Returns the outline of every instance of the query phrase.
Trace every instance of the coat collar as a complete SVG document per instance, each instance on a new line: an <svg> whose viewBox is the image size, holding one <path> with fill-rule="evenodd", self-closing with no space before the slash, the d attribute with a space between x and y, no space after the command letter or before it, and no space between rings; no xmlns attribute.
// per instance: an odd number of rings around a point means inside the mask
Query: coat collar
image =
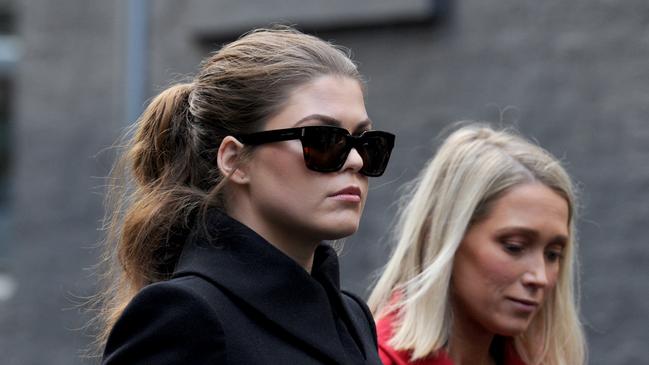
<svg viewBox="0 0 649 365"><path fill-rule="evenodd" d="M278 325L308 346L339 364L349 363L339 339L331 306L339 307L342 302L339 292L339 271L337 255L331 247L324 245L317 246L311 275L295 262L248 227L219 211L213 210L208 213L207 224L211 239L198 235L187 241L173 276L198 275L204 277L229 294L240 299L264 317ZM333 296L335 303L331 303L326 290L333 290L338 294ZM358 330L350 328L351 336L357 336ZM349 318L348 309L343 305L343 313Z"/></svg>

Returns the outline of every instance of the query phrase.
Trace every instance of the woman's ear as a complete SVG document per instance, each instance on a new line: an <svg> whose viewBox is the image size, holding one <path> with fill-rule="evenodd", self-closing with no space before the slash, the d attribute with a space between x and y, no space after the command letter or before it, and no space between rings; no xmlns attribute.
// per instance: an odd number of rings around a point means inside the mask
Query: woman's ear
<svg viewBox="0 0 649 365"><path fill-rule="evenodd" d="M221 143L217 155L217 162L219 170L224 178L236 184L245 184L249 181L247 173L241 164L243 151L245 146L235 138L231 136L226 136Z"/></svg>

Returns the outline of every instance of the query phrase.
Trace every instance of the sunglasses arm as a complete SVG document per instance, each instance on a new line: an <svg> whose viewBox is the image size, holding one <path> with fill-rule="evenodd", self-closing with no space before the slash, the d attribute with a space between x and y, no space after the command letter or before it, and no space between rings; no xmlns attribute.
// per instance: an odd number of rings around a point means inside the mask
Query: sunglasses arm
<svg viewBox="0 0 649 365"><path fill-rule="evenodd" d="M258 132L255 133L234 135L235 138L244 144L251 145L258 145L268 143L290 140L302 138L303 132L303 128L290 128L286 129L282 129Z"/></svg>

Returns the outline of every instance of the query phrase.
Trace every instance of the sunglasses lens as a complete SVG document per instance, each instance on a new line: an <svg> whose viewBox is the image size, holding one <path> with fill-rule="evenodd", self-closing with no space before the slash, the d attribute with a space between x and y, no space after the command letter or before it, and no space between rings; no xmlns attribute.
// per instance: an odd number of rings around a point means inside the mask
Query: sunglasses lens
<svg viewBox="0 0 649 365"><path fill-rule="evenodd" d="M365 175L374 177L382 175L387 167L394 141L389 135L378 134L370 135L370 133L366 133L361 139L357 149L363 161L363 166L360 171Z"/></svg>
<svg viewBox="0 0 649 365"><path fill-rule="evenodd" d="M358 151L363 161L363 166L359 172L367 176L381 176L385 171L394 143L394 134L378 131L365 132L361 137L350 136L345 129L323 126L321 127L307 127L301 139L305 163L309 169L321 172L332 172L341 170L353 146Z"/></svg>
<svg viewBox="0 0 649 365"><path fill-rule="evenodd" d="M308 168L320 172L331 172L339 170L344 164L349 151L345 131L337 128L327 127L314 127L306 130L302 140L303 152L305 161Z"/></svg>

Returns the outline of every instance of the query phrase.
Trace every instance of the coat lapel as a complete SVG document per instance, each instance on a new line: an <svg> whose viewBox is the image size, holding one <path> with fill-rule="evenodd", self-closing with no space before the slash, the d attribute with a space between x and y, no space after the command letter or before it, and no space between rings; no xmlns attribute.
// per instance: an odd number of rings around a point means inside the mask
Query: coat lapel
<svg viewBox="0 0 649 365"><path fill-rule="evenodd" d="M300 266L246 226L218 211L211 211L208 221L208 228L213 238L209 239L197 237L187 242L173 276L197 274L207 278L216 285L244 302L250 308L285 331L298 342L327 358L332 362L342 364L348 363L335 324L330 302L324 287ZM320 246L316 254L335 255L333 251L330 247ZM337 271L332 279L337 285L338 277Z"/></svg>
<svg viewBox="0 0 649 365"><path fill-rule="evenodd" d="M363 356L367 359L367 344L362 341L363 336L359 334L363 332L356 325L356 321L351 319L357 317L344 301L340 292L339 265L338 256L331 247L322 245L317 248L313 267L312 276L324 286L325 290L331 291L329 296L332 306L336 307L339 315L345 319L345 323L349 334L356 343Z"/></svg>

